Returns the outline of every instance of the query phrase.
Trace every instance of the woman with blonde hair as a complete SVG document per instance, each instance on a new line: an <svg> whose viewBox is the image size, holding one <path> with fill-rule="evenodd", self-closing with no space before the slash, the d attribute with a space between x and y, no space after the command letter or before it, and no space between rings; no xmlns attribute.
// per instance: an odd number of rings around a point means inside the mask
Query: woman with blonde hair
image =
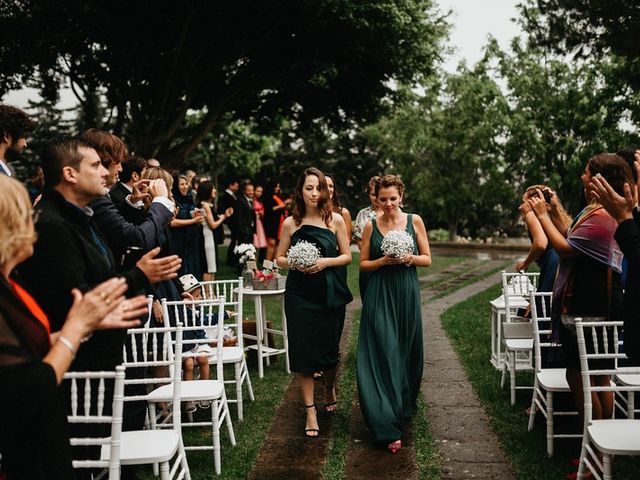
<svg viewBox="0 0 640 480"><path fill-rule="evenodd" d="M73 303L60 332L52 332L47 315L25 289L11 277L17 265L33 255L33 247L36 237L29 198L26 189L17 181L7 176L0 176L0 216L3 220L0 229L0 366L0 451L2 457L0 475L10 479L74 478L63 394L58 386L73 360L82 340L98 329L128 328L139 324L137 318L146 313L146 300L143 295L125 301L127 286L124 278L112 278L83 294L77 289L72 289Z"/></svg>
<svg viewBox="0 0 640 480"><path fill-rule="evenodd" d="M376 442L386 444L389 451L394 454L402 447L401 438L404 424L416 410L423 369L423 340L420 289L416 267L427 267L432 264L426 228L420 215L404 213L401 208L404 193L404 184L397 175L386 175L376 180L375 191L378 203L383 213L377 219L373 219L364 227L360 260L360 270L370 274L362 309L357 354L357 376L360 405L365 420L371 431ZM412 240L411 252L396 256L384 254L383 244L386 234L398 230L406 233Z"/></svg>

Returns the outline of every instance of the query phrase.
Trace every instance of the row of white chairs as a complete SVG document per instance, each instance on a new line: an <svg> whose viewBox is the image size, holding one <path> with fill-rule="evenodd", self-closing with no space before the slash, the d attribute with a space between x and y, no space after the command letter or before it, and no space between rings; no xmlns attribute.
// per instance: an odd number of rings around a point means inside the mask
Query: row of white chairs
<svg viewBox="0 0 640 480"><path fill-rule="evenodd" d="M151 328L148 321L144 327L128 330L127 344L123 350L123 364L114 372L69 372L65 378L71 383L72 410L68 418L71 423L111 423L111 436L95 438L73 438L71 444L75 446L102 445L100 459L90 458L74 461L74 468L101 468L113 479L119 478L120 465L153 464L155 476L160 475L161 479L190 478L185 450L213 450L214 468L216 474L221 474L220 430L225 424L232 447L236 442L228 403L235 403L239 421L243 418L243 386L247 387L250 400L254 397L244 353L242 329L242 282L237 280L203 282L203 300L162 301L164 326ZM194 348L201 344L215 342L215 348L208 355L210 364L215 367L215 380L204 379L189 381L182 380L182 362L189 357L194 358L203 355ZM122 403L136 401L147 402L149 407L147 429L139 432L122 432ZM211 418L207 421L182 421L180 402L200 402L211 402ZM211 427L212 442L204 445L184 445L182 427ZM204 329L215 333L215 338L189 339L187 346L183 342L184 333ZM224 328L232 325L236 330L238 345L224 346ZM125 385L141 385L143 391L133 395L123 396ZM146 375L125 377L125 370L134 368L147 369ZM234 364L234 379L224 380L224 364ZM235 383L236 397L228 401L225 390L226 383ZM111 406L109 391L113 387L113 412L107 416ZM230 312L229 322L224 322L225 310ZM170 407L158 409L158 404Z"/></svg>
<svg viewBox="0 0 640 480"><path fill-rule="evenodd" d="M553 349L561 349L561 344L551 341L551 293L534 293L529 294L532 317L533 342L535 365L534 385L528 424L529 432L533 429L535 418L539 411L546 419L546 438L548 455L553 456L555 438L582 438L582 447L578 478L582 478L588 468L597 480L612 479L612 457L616 455L640 455L640 420L635 419L634 394L640 390L640 367L620 367L619 363L626 362L626 357L621 350L621 330L624 323L617 321L595 321L587 319L576 319L576 333L581 366L584 400L584 421L580 432L568 433L556 433L554 419L559 416L578 415L577 410L559 411L554 408L554 395L560 393L570 394L571 390L567 381L565 368L542 368L542 349L547 348L546 355L553 355ZM595 421L592 416L592 394L602 391L613 393L615 400L613 419ZM606 375L612 379L607 386L593 386L593 377ZM594 362L603 360L611 361L611 368L603 369L594 367Z"/></svg>

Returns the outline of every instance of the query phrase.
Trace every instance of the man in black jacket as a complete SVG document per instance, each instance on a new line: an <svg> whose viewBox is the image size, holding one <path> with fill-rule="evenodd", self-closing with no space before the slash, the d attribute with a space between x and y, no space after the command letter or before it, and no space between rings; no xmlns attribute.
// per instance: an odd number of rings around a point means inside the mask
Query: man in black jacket
<svg viewBox="0 0 640 480"><path fill-rule="evenodd" d="M249 181L243 182L241 190L242 192L237 201L236 221L238 240L238 244L244 243L253 244L253 236L255 232L256 215L253 205L254 186Z"/></svg>
<svg viewBox="0 0 640 480"><path fill-rule="evenodd" d="M239 184L237 180L232 179L229 183L223 194L219 207L218 213L221 214L227 211L228 208L232 208L236 211L237 195ZM234 215L226 219L224 223L230 229L230 241L227 253L227 265L231 266L235 266L237 262L236 257L233 251L238 242L237 241L237 223Z"/></svg>
<svg viewBox="0 0 640 480"><path fill-rule="evenodd" d="M141 176L147 167L145 160L141 157L130 155L122 164L122 170L119 174L118 180L109 192L109 196L118 210L128 222L138 225L144 221L145 215L143 210L134 206L131 201L131 196L138 192L134 192L140 184ZM132 209L126 207L131 205Z"/></svg>
<svg viewBox="0 0 640 480"><path fill-rule="evenodd" d="M152 199L152 203L143 220L138 226L126 220L116 207L110 197L106 193L94 199L89 205L94 212L94 219L119 264L124 264L127 247L136 247L143 253L147 252L159 245L159 239L165 225L169 223L173 217L174 204L168 197L168 191L164 182L157 181L149 183L148 192ZM122 162L127 156L127 147L121 139L111 133L96 129L90 129L82 134L82 139L95 149L108 173L105 186L109 188L115 184L122 169ZM122 208L136 211L135 208L124 201ZM138 199L134 198L130 202L136 204Z"/></svg>
<svg viewBox="0 0 640 480"><path fill-rule="evenodd" d="M41 200L35 209L35 225L38 237L34 247L34 255L20 267L20 272L38 302L48 316L53 332L60 330L72 303L71 289L76 287L83 291L114 276L116 272L116 261L107 244L106 240L93 220L93 212L87 205L96 198L105 195L108 172L103 166L95 150L81 140L63 139L48 145L42 157L42 164L45 180L45 190ZM74 370L90 370L111 369L121 362L123 341L126 332L122 330L96 332L79 350L73 365ZM157 260L153 258L160 249L155 249L140 260L136 268L124 273L129 288L127 293L130 297L143 289L147 284L175 277L181 261L176 257L168 257Z"/></svg>

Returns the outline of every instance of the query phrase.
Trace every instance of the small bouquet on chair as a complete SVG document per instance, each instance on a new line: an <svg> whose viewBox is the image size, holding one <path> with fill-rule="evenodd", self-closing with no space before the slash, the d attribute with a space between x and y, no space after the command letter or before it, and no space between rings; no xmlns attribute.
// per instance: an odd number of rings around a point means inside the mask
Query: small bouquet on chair
<svg viewBox="0 0 640 480"><path fill-rule="evenodd" d="M408 254L412 254L414 250L414 242L412 236L404 230L392 230L383 237L381 247L382 253L386 256L398 258Z"/></svg>
<svg viewBox="0 0 640 480"><path fill-rule="evenodd" d="M317 246L304 240L300 240L288 250L287 255L288 262L291 269L296 269L309 267L315 264L321 256L321 253Z"/></svg>

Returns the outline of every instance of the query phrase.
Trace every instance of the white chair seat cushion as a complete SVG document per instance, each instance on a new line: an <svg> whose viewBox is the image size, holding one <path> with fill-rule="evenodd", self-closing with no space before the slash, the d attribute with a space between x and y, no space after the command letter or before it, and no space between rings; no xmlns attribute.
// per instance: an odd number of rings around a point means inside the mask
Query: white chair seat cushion
<svg viewBox="0 0 640 480"><path fill-rule="evenodd" d="M527 351L533 349L533 338L529 338L525 339L506 339L505 344L506 348L510 350Z"/></svg>
<svg viewBox="0 0 640 480"><path fill-rule="evenodd" d="M222 383L216 380L193 380L191 381L185 381L181 382L181 393L180 398L184 401L193 401L217 399L221 397L223 393L223 387ZM169 384L157 388L147 395L147 400L151 402L170 402L173 398L173 385Z"/></svg>
<svg viewBox="0 0 640 480"><path fill-rule="evenodd" d="M566 369L561 368L559 369L543 369L537 373L537 375L540 386L546 390L556 392L567 392L571 390L566 379Z"/></svg>
<svg viewBox="0 0 640 480"><path fill-rule="evenodd" d="M628 386L640 385L640 374L624 374L625 368L629 368L629 369L637 372L638 367L622 367L618 369L621 373L616 374L616 378L618 379L621 384Z"/></svg>
<svg viewBox="0 0 640 480"><path fill-rule="evenodd" d="M179 446L179 437L178 433L172 430L146 430L142 431L122 432L121 437L120 461L122 465L133 464L144 464L159 463L168 461L173 457ZM108 460L110 457L110 445L103 445L101 449L101 460Z"/></svg>
<svg viewBox="0 0 640 480"><path fill-rule="evenodd" d="M242 348L236 346L232 347L223 347L223 363L236 363L242 360L244 356L244 352ZM209 357L210 363L215 362L216 356L218 355L214 354Z"/></svg>
<svg viewBox="0 0 640 480"><path fill-rule="evenodd" d="M640 455L640 420L595 420L587 428L592 441L601 452L616 455Z"/></svg>

